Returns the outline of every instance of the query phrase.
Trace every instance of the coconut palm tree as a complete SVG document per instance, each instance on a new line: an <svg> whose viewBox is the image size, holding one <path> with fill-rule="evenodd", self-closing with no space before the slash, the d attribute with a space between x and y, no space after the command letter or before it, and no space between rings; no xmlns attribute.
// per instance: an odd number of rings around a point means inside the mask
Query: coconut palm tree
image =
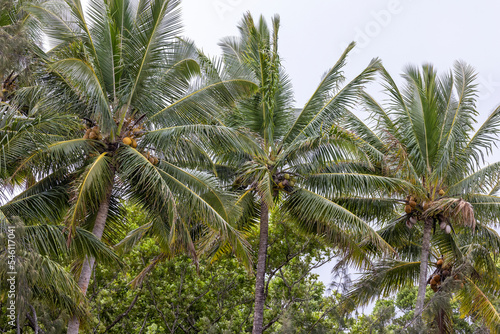
<svg viewBox="0 0 500 334"><path fill-rule="evenodd" d="M430 254L436 260L432 262L433 271L428 277L428 282L434 292L428 291L421 317L426 320L423 327L409 327L416 324L416 313L412 312L412 320L406 325L408 332L428 332L453 333L452 303L458 302L459 310L462 317L469 317L475 323L485 324L493 333L500 329L500 315L495 306L498 301L498 292L500 288L500 272L495 259L498 255L498 246L500 246L500 237L495 230L478 223L474 234L466 227L455 227L453 235L439 230L431 238ZM381 297L397 293L402 288L412 286L418 280L420 273L421 254L419 245L422 239L422 229L410 232L403 221L399 220L378 231L382 237L392 241L391 244L400 256L398 259L384 259L374 263L360 278L345 297L345 306L347 310L365 305Z"/></svg>
<svg viewBox="0 0 500 334"><path fill-rule="evenodd" d="M63 190L63 184L55 182L59 173L54 173L46 178L39 178L30 170L25 170L15 173L18 164L35 151L43 148L57 138L62 138L71 133L72 125L79 125L70 115L53 113L49 111L33 108L27 111L19 109L16 97L7 102L3 102L0 107L0 241L2 245L0 253L1 264L0 273L3 282L12 277L12 272L16 272L16 306L19 316L14 320L18 329L22 330L27 319L29 325L36 333L39 327L37 312L41 309L55 311L59 314L74 314L83 318L89 313L77 283L64 267L72 261L81 260L86 256L94 257L102 263L115 264L121 262L112 250L101 242L92 233L80 228L76 228L74 241L68 246L66 242L68 231L57 225L62 218L61 213L67 206L67 195ZM24 106L34 102L27 97L23 97ZM15 264L11 263L15 254Z"/></svg>
<svg viewBox="0 0 500 334"><path fill-rule="evenodd" d="M42 175L60 175L56 179L70 186L70 205L64 216L69 233L69 243L74 236L77 225L87 227L100 240L103 236L108 242L115 241L112 222L119 214L119 199L127 199L137 203L149 213L149 221L165 252L175 249L196 252L188 226L193 221L204 224L205 228L229 240L237 253L244 257L247 250L242 235L230 224L232 212L226 209L233 198L222 194L214 177L196 170L180 168L181 163L194 165L198 159L206 158L193 139L219 138L218 144L223 147L236 145L237 138L231 131L213 126L212 119L242 96L252 93L256 85L241 73L232 72L231 78L224 74L216 63L202 57L190 42L177 38L181 28L179 0L130 1L126 0L90 1L85 15L81 1L52 1L25 7L33 22L30 27L41 30L48 36L53 48L47 53L37 50L42 63L43 85L24 89L25 94L39 93L39 107L61 114L70 114L82 125L78 131L73 131L70 138L62 138L36 151L17 165L14 175L30 169ZM90 257L82 264L79 276L79 285L84 295L88 286L95 258ZM75 316L68 325L68 333L78 333L79 319Z"/></svg>
<svg viewBox="0 0 500 334"><path fill-rule="evenodd" d="M325 75L311 98L300 111L293 109L293 97L290 82L280 62L278 46L279 17L275 15L270 28L262 16L256 24L251 15L247 13L239 27L241 36L237 38L226 38L221 43L227 72L232 72L232 64L243 64L258 79L259 89L255 95L239 103L220 120L224 126L238 130L245 145L221 152L215 152L214 164L219 177L242 193L238 203L248 205L246 212L249 216L260 220L259 226L260 232L256 279L253 333L263 333L263 315L265 300L265 275L269 217L269 209L279 204L302 229L322 235L338 247L356 252L360 240L370 241L380 249L389 249L376 233L361 219L331 199L333 193L347 191L352 195L364 181L356 182L343 178L343 174L337 173L339 182L345 180L346 184L331 183L334 172L342 169L341 163L361 159L370 164L371 157L358 147L358 142L350 133L336 126L344 112L354 104L364 84L370 80L378 67L378 61L374 59L360 75L344 85L342 71L348 53L354 45L350 45L338 61ZM391 189L402 186L386 178L374 176L375 181ZM357 259L363 258L358 254Z"/></svg>
<svg viewBox="0 0 500 334"><path fill-rule="evenodd" d="M376 203L384 203L385 219L378 219L389 223L380 233L383 238L396 249L402 258L412 263L390 265L401 273L405 267L418 268L418 280L414 270L406 276L402 275L397 280L418 281L418 294L415 311L419 329L425 299L426 287L429 282L434 290L437 285L428 277L429 259L432 243L438 234L465 233L464 228L471 233L479 226L483 229L490 225L499 223L500 203L498 196L500 171L500 162L484 165L484 155L490 152L500 130L500 109L496 109L481 126L474 130L477 115L475 73L471 67L458 61L450 73L438 77L432 65L424 65L421 70L413 66L407 67L403 73L404 85L400 88L385 69L381 69L385 90L389 98L387 105L382 105L369 95L363 94L365 104L375 125L366 124L352 114L346 117L344 125L349 127L367 144L385 156L374 173L406 181L412 185L405 193L397 192L384 194ZM458 261L464 256L448 254L441 248L434 249L435 264L444 255L446 261ZM412 242L419 238L419 243L413 243L407 238L402 241L398 238L413 228ZM367 205L365 214L374 218L378 214ZM473 282L465 281L465 289L473 288ZM458 243L455 249L469 245ZM415 254L419 254L421 261L416 261ZM494 231L488 230L491 235L497 237ZM380 287L389 291L389 287L385 285Z"/></svg>

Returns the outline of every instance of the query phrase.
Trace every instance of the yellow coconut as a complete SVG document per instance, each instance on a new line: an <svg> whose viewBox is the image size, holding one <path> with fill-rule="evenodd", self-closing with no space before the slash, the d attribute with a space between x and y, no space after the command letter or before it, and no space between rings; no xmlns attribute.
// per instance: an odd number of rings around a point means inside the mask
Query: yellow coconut
<svg viewBox="0 0 500 334"><path fill-rule="evenodd" d="M129 137L124 137L122 141L125 145L131 145L132 143L132 139Z"/></svg>
<svg viewBox="0 0 500 334"><path fill-rule="evenodd" d="M93 131L89 134L89 138L91 139L95 139L99 136L94 132Z"/></svg>
<svg viewBox="0 0 500 334"><path fill-rule="evenodd" d="M405 212L408 213L408 214L412 212L412 209L410 205L406 205L405 208Z"/></svg>
<svg viewBox="0 0 500 334"><path fill-rule="evenodd" d="M138 144L136 140L132 138L132 142L131 146L134 148L137 148Z"/></svg>
<svg viewBox="0 0 500 334"><path fill-rule="evenodd" d="M439 195L442 196L445 194L445 191L442 189L439 190Z"/></svg>

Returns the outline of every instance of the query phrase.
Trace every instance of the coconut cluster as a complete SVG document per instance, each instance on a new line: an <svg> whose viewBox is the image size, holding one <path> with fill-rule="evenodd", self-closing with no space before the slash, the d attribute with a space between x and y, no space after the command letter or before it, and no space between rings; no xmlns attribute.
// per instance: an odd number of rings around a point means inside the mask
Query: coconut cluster
<svg viewBox="0 0 500 334"><path fill-rule="evenodd" d="M5 78L1 84L0 97L0 101L6 101L14 91L17 87L17 86L15 82L18 77L18 75L13 72L11 72L11 74Z"/></svg>
<svg viewBox="0 0 500 334"><path fill-rule="evenodd" d="M143 136L144 135L144 131L142 125L137 125L137 121L136 123L132 118L126 118L123 125L123 130L124 128L122 142L126 145L131 146L134 148L138 147L137 139Z"/></svg>
<svg viewBox="0 0 500 334"><path fill-rule="evenodd" d="M408 228L412 228L415 223L416 225L417 219L421 214L424 211L428 209L429 205L427 201L421 201L417 198L413 196L409 195L406 198L404 210L409 216L408 220L407 220L406 224Z"/></svg>
<svg viewBox="0 0 500 334"><path fill-rule="evenodd" d="M278 173L280 174L275 174L273 177L273 196L277 196L280 190L282 190L288 192L292 192L297 181L297 178L293 175L288 174L290 173Z"/></svg>
<svg viewBox="0 0 500 334"><path fill-rule="evenodd" d="M439 223L440 229L444 231L446 234L450 234L453 229L447 218L443 215L442 214L438 214L436 218Z"/></svg>
<svg viewBox="0 0 500 334"><path fill-rule="evenodd" d="M410 195L408 195L405 201L404 209L408 216L408 220L406 221L406 225L408 228L412 228L418 220L423 220L423 213L428 210L432 203L431 201L422 200L417 197ZM440 226L442 230L449 234L452 230L451 225L449 225L448 221L444 215L439 214L435 217L439 222ZM443 189L440 189L438 193L440 197L444 196L445 192Z"/></svg>
<svg viewBox="0 0 500 334"><path fill-rule="evenodd" d="M158 164L159 160L156 156L154 156L149 152L145 152L147 153L143 153L143 154L146 158L151 164L156 165Z"/></svg>
<svg viewBox="0 0 500 334"><path fill-rule="evenodd" d="M84 139L88 139L101 140L103 139L99 126L95 125L95 126L87 128L83 137Z"/></svg>
<svg viewBox="0 0 500 334"><path fill-rule="evenodd" d="M444 258L439 258L436 264L436 270L432 273L427 282L428 285L429 283L431 288L435 293L439 290L443 282L451 275L452 269L452 263L445 263ZM455 274L453 278L456 281L460 283L460 287L463 287L463 283L461 282L459 274Z"/></svg>

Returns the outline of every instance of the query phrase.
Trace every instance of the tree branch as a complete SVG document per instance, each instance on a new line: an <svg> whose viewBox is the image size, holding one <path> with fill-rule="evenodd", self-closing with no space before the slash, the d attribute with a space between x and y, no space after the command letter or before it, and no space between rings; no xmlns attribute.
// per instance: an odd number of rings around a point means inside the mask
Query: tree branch
<svg viewBox="0 0 500 334"><path fill-rule="evenodd" d="M135 296L132 302L126 311L119 315L110 325L106 327L105 331L103 333L107 332L126 316L127 316L129 312L130 312L137 301L140 293L142 291L139 291Z"/></svg>

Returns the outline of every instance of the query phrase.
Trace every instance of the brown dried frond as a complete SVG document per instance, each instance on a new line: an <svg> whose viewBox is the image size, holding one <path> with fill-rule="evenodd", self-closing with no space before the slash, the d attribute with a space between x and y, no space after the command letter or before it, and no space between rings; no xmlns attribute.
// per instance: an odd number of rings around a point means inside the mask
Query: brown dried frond
<svg viewBox="0 0 500 334"><path fill-rule="evenodd" d="M476 225L476 219L475 221L473 206L468 202L461 198L443 198L436 201L432 202L432 205L424 213L425 216L429 217L433 216L437 214L442 214L444 217L451 218L460 225L470 227L474 230Z"/></svg>

